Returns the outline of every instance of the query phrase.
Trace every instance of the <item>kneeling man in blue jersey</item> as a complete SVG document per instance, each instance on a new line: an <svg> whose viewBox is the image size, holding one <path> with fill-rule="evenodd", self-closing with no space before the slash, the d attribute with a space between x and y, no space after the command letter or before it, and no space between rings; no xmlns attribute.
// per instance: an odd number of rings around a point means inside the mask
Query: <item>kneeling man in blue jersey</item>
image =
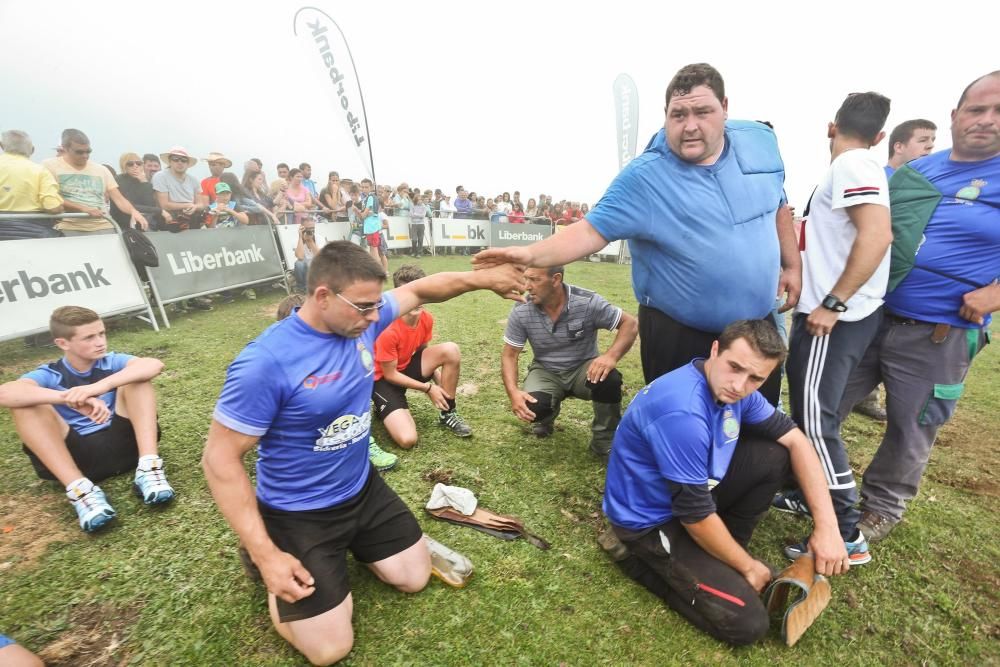
<svg viewBox="0 0 1000 667"><path fill-rule="evenodd" d="M108 352L105 325L96 311L76 306L57 307L50 317L50 330L56 345L65 353L61 359L41 366L0 387L0 406L11 409L15 426L38 477L63 483L84 532L93 532L117 516L102 490L93 483L135 468L134 489L147 505L168 502L175 495L164 474L163 462L158 453L158 430L155 392L151 382L163 369L163 363L155 358L138 358L127 354Z"/></svg>
<svg viewBox="0 0 1000 667"><path fill-rule="evenodd" d="M500 271L435 274L382 293L386 275L380 263L359 247L347 241L328 243L311 263L307 280L309 294L303 306L250 343L231 364L211 425L202 462L207 480L220 509L247 549L268 588L271 618L278 632L314 664L331 664L345 657L353 647L352 604L346 558L348 549L380 579L404 592L417 592L426 585L432 565L418 522L401 499L384 482L368 461L375 338L403 313L411 312L423 303L443 301L472 290L489 289L516 300L523 289L522 271L512 266ZM241 459L259 443L256 497Z"/></svg>
<svg viewBox="0 0 1000 667"><path fill-rule="evenodd" d="M698 359L651 382L632 400L615 435L607 475L603 509L629 554L618 562L624 571L661 598L696 627L725 642L737 645L750 644L763 636L769 627L768 615L759 595L771 578L771 568L745 551L753 531L791 468L814 511L815 529L807 544L815 557L816 571L824 575L841 574L849 568L848 556L838 528L826 482L813 446L789 418L772 407L757 390L785 355L785 348L775 328L760 320L743 320L730 324L712 345L709 359Z"/></svg>

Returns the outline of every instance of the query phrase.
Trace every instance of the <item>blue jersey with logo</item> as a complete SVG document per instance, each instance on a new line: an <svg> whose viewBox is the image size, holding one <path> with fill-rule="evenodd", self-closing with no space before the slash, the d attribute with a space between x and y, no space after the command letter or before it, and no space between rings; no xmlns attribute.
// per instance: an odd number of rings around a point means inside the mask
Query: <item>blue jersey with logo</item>
<svg viewBox="0 0 1000 667"><path fill-rule="evenodd" d="M122 370L134 356L126 354L111 352L95 362L91 369L85 372L77 371L65 358L42 365L20 377L32 380L42 387L58 391L63 391L76 387L95 383ZM57 412L69 426L81 435L87 435L109 427L111 423L111 419L99 425L79 412L65 405L53 405ZM108 405L110 411L114 415L116 403L116 389L98 396Z"/></svg>
<svg viewBox="0 0 1000 667"><path fill-rule="evenodd" d="M392 293L385 293L379 320L368 327L358 339L315 331L298 316L298 312L275 324L248 345L231 364L213 416L221 424L245 435L260 436L257 466L257 498L266 505L289 512L329 508L352 498L363 488L369 473L368 443L371 418L370 404L374 380L374 343L379 334L398 317L398 303Z"/></svg>
<svg viewBox="0 0 1000 667"><path fill-rule="evenodd" d="M721 405L713 398L704 374L693 362L658 378L644 388L631 402L615 434L607 471L603 510L613 524L636 531L660 525L672 519L671 496L666 480L681 484L702 485L721 481L725 475L737 444L741 423L756 424L770 418L775 409L756 391L735 404Z"/></svg>
<svg viewBox="0 0 1000 667"><path fill-rule="evenodd" d="M908 163L928 180L944 195L928 222L916 254L913 268L896 288L885 297L886 307L896 314L924 321L944 323L961 328L976 328L980 326L961 317L959 311L963 305L962 295L1000 279L1000 155L987 160L972 162L958 162L950 160L950 148Z"/></svg>
<svg viewBox="0 0 1000 667"><path fill-rule="evenodd" d="M784 172L774 133L762 123L731 121L726 124L724 150L714 165L697 165L683 161L668 148L663 129L656 134L644 152L625 167L585 219L607 240L628 239L633 259L632 282L638 303L655 308L686 325L707 332L721 332L732 320L764 318L772 310L781 266L775 223L777 210L782 203Z"/></svg>

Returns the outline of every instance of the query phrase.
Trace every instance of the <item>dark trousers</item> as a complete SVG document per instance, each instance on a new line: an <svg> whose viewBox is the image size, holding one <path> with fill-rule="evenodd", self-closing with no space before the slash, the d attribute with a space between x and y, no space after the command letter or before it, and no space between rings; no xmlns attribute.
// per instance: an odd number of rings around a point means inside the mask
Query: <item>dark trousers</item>
<svg viewBox="0 0 1000 667"><path fill-rule="evenodd" d="M411 243L411 253L416 256L422 255L424 243L424 225L422 224L410 224L409 228Z"/></svg>
<svg viewBox="0 0 1000 667"><path fill-rule="evenodd" d="M638 313L640 344L640 350L644 379L647 384L660 376L683 366L698 357L709 358L712 344L718 337L721 332L711 333L689 327L675 320L661 311L651 307L640 305ZM781 369L777 367L758 390L771 405L777 406L780 398L781 380ZM763 320L775 326L773 319L768 315Z"/></svg>
<svg viewBox="0 0 1000 667"><path fill-rule="evenodd" d="M817 337L810 334L806 328L807 314L798 313L794 316L786 365L792 417L814 446L829 488L842 537L847 541L853 537L861 512L856 506L858 495L856 483L845 444L840 434L843 418L838 413L849 379L877 334L881 323L881 309L858 321L837 323L829 334Z"/></svg>
<svg viewBox="0 0 1000 667"><path fill-rule="evenodd" d="M769 618L759 594L740 573L702 549L693 539L679 520L675 518L637 537L636 533L615 528L616 533L632 553L618 564L624 572L659 597L696 627L719 640L735 645L750 644L762 637L769 627ZM772 441L745 435L740 439L725 477L712 491L718 514L736 541L746 548L756 525L768 510L771 499L788 474L790 463L787 449Z"/></svg>

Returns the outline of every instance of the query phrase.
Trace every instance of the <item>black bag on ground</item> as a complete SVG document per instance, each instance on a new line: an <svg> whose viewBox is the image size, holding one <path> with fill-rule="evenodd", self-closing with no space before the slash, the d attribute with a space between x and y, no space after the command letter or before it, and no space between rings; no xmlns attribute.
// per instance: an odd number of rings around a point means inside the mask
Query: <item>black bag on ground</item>
<svg viewBox="0 0 1000 667"><path fill-rule="evenodd" d="M150 240L141 229L125 228L122 232L123 239L132 261L137 267L158 267L159 263L158 255L156 249Z"/></svg>

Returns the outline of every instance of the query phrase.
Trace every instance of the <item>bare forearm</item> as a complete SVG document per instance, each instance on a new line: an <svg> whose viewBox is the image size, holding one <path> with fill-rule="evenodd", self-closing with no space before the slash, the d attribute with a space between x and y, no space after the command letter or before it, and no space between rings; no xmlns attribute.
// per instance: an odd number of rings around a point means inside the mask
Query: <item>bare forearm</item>
<svg viewBox="0 0 1000 667"><path fill-rule="evenodd" d="M92 209L88 206L76 203L69 200L65 200L64 205L65 211L69 213L90 213Z"/></svg>
<svg viewBox="0 0 1000 667"><path fill-rule="evenodd" d="M631 349L637 337L638 331L637 321L635 317L623 312L615 338L606 353L609 356L614 359L616 363Z"/></svg>
<svg viewBox="0 0 1000 667"><path fill-rule="evenodd" d="M518 391L518 359L520 351L512 346L506 345L501 356L502 381L506 392L509 396Z"/></svg>
<svg viewBox="0 0 1000 667"><path fill-rule="evenodd" d="M892 236L883 229L860 229L853 245L843 272L830 292L844 302L850 299L857 291L876 271L891 243Z"/></svg>
<svg viewBox="0 0 1000 667"><path fill-rule="evenodd" d="M149 381L156 377L162 372L164 365L160 360L153 358L137 358L128 363L122 370L107 377L99 383L105 391L110 391L122 386L138 382L144 382Z"/></svg>
<svg viewBox="0 0 1000 667"><path fill-rule="evenodd" d="M233 433L213 420L202 460L202 465L209 488L224 517L252 555L276 548L267 533L257 506L255 494L242 460L245 450L233 442L229 436Z"/></svg>
<svg viewBox="0 0 1000 667"><path fill-rule="evenodd" d="M442 302L471 291L490 288L491 284L488 277L479 272L467 271L465 272L451 272L434 274L408 284L420 304Z"/></svg>
<svg viewBox="0 0 1000 667"><path fill-rule="evenodd" d="M409 377L395 369L387 370L383 367L383 378L393 384L408 389L413 389L425 393L429 390L428 383L419 381Z"/></svg>
<svg viewBox="0 0 1000 667"><path fill-rule="evenodd" d="M754 560L734 539L718 515L714 513L699 522L688 524L682 524L697 544L708 553L717 559L725 563L742 574L748 571L752 567Z"/></svg>
<svg viewBox="0 0 1000 667"><path fill-rule="evenodd" d="M591 254L606 246L608 241L585 219L580 223L568 228L563 232L536 243L528 247L531 252L531 266L544 268L566 264Z"/></svg>
<svg viewBox="0 0 1000 667"><path fill-rule="evenodd" d="M782 269L795 269L801 267L801 258L794 229L794 221L790 210L786 205L778 210L776 217L776 231L779 243L781 263Z"/></svg>
<svg viewBox="0 0 1000 667"><path fill-rule="evenodd" d="M822 471L815 449L803 433L798 429L794 429L777 441L788 448L793 473L801 488L814 519L817 530L826 529L837 529L837 520L833 509L827 481Z"/></svg>
<svg viewBox="0 0 1000 667"><path fill-rule="evenodd" d="M56 405L65 403L61 392L45 388L28 381L12 381L0 386L0 406L8 409L32 407L40 405Z"/></svg>

